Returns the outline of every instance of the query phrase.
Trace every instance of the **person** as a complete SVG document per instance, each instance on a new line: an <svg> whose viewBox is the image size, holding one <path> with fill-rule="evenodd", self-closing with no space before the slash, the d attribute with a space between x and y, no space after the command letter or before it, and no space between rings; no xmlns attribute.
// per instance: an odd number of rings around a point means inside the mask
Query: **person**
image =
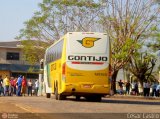
<svg viewBox="0 0 160 119"><path fill-rule="evenodd" d="M131 85L129 81L127 81L126 86L126 94L129 94L130 92L130 87Z"/></svg>
<svg viewBox="0 0 160 119"><path fill-rule="evenodd" d="M146 81L144 82L143 83L143 93L145 97L147 94L147 81Z"/></svg>
<svg viewBox="0 0 160 119"><path fill-rule="evenodd" d="M134 86L135 94L135 95L139 95L139 91L138 82L135 82Z"/></svg>
<svg viewBox="0 0 160 119"><path fill-rule="evenodd" d="M21 74L18 78L17 83L18 88L17 92L17 96L21 96L21 92L22 82L22 76Z"/></svg>
<svg viewBox="0 0 160 119"><path fill-rule="evenodd" d="M0 97L2 92L4 94L2 91L3 91L3 80L1 74L0 77Z"/></svg>
<svg viewBox="0 0 160 119"><path fill-rule="evenodd" d="M124 84L121 79L118 83L119 83L120 90L120 94L123 94L123 84Z"/></svg>
<svg viewBox="0 0 160 119"><path fill-rule="evenodd" d="M160 83L158 86L157 84L156 92L156 96L159 97L160 93L159 95L160 91Z"/></svg>
<svg viewBox="0 0 160 119"><path fill-rule="evenodd" d="M10 96L12 96L14 91L14 77L11 77L10 80L9 93Z"/></svg>
<svg viewBox="0 0 160 119"><path fill-rule="evenodd" d="M28 81L28 97L30 93L32 97L32 84L33 86L31 79Z"/></svg>
<svg viewBox="0 0 160 119"><path fill-rule="evenodd" d="M146 86L147 90L146 88L147 93L146 91L147 94L147 97L150 96L150 86L151 88L150 82L147 81Z"/></svg>
<svg viewBox="0 0 160 119"><path fill-rule="evenodd" d="M17 79L16 77L13 81L13 85L14 89L13 94L16 95L16 91L17 83Z"/></svg>
<svg viewBox="0 0 160 119"><path fill-rule="evenodd" d="M143 84L144 94L144 96L148 96L146 97L150 96L150 83L147 81L146 80Z"/></svg>
<svg viewBox="0 0 160 119"><path fill-rule="evenodd" d="M9 97L9 91L10 81L7 75L6 76L4 80L4 96L6 96L7 92Z"/></svg>
<svg viewBox="0 0 160 119"><path fill-rule="evenodd" d="M36 78L35 85L35 95L38 96L39 83L39 82Z"/></svg>
<svg viewBox="0 0 160 119"><path fill-rule="evenodd" d="M151 87L152 87L152 96L156 96L156 92L157 84L155 81Z"/></svg>
<svg viewBox="0 0 160 119"><path fill-rule="evenodd" d="M21 95L24 96L25 96L27 84L27 81L24 75L22 79L22 84Z"/></svg>

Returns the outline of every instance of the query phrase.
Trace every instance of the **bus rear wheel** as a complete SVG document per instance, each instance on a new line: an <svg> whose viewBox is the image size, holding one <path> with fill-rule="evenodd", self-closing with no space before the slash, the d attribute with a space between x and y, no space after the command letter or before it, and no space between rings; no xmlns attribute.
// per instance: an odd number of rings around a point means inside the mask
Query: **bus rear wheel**
<svg viewBox="0 0 160 119"><path fill-rule="evenodd" d="M58 86L56 86L55 89L55 99L58 100L65 100L66 98L66 96L61 94L58 94Z"/></svg>
<svg viewBox="0 0 160 119"><path fill-rule="evenodd" d="M66 98L66 96L61 94L58 95L58 100L65 100Z"/></svg>
<svg viewBox="0 0 160 119"><path fill-rule="evenodd" d="M55 89L55 99L58 100L58 86L56 86Z"/></svg>
<svg viewBox="0 0 160 119"><path fill-rule="evenodd" d="M50 93L46 93L46 98L51 98L51 94Z"/></svg>

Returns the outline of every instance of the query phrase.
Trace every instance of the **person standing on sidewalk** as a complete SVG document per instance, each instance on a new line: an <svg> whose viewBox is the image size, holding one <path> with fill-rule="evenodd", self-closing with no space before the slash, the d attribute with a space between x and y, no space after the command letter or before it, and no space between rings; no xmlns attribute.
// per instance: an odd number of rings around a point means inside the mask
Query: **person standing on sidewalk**
<svg viewBox="0 0 160 119"><path fill-rule="evenodd" d="M150 87L151 87L149 82L147 81L146 80L143 84L143 89L144 89L143 93L144 91L144 96L145 96L149 97L150 95Z"/></svg>
<svg viewBox="0 0 160 119"><path fill-rule="evenodd" d="M124 84L121 79L118 83L119 83L120 91L121 96L123 93L123 84Z"/></svg>
<svg viewBox="0 0 160 119"><path fill-rule="evenodd" d="M130 92L130 87L131 85L129 81L127 81L126 86L126 94L129 94Z"/></svg>
<svg viewBox="0 0 160 119"><path fill-rule="evenodd" d="M12 96L13 96L14 90L14 77L12 77L11 76L10 81L9 91L10 89L9 93L10 91L9 95Z"/></svg>
<svg viewBox="0 0 160 119"><path fill-rule="evenodd" d="M147 81L143 82L143 93L144 97L147 96Z"/></svg>
<svg viewBox="0 0 160 119"><path fill-rule="evenodd" d="M25 77L26 76L23 76L22 81L22 87L21 92L22 96L25 96L26 92L27 85L27 81Z"/></svg>
<svg viewBox="0 0 160 119"><path fill-rule="evenodd" d="M21 96L21 92L22 82L22 76L21 74L18 78L17 83L18 88L17 95L17 96Z"/></svg>
<svg viewBox="0 0 160 119"><path fill-rule="evenodd" d="M13 83L14 83L14 87L13 85L14 89L13 94L16 95L16 92L17 88L16 90L17 82L17 78L14 78Z"/></svg>
<svg viewBox="0 0 160 119"><path fill-rule="evenodd" d="M156 94L157 82L154 82L152 86L152 96L156 96Z"/></svg>
<svg viewBox="0 0 160 119"><path fill-rule="evenodd" d="M31 79L28 81L28 97L30 93L32 97L32 84L33 86Z"/></svg>
<svg viewBox="0 0 160 119"><path fill-rule="evenodd" d="M38 96L39 84L39 82L36 78L35 87L35 95Z"/></svg>
<svg viewBox="0 0 160 119"><path fill-rule="evenodd" d="M138 82L136 81L134 86L135 94L136 95L138 96L139 95L139 91Z"/></svg>
<svg viewBox="0 0 160 119"><path fill-rule="evenodd" d="M9 91L10 81L7 75L6 76L4 80L4 94L6 97L7 92L9 97Z"/></svg>
<svg viewBox="0 0 160 119"><path fill-rule="evenodd" d="M157 84L156 92L156 96L159 97L160 93L159 95L160 91L160 83L158 86Z"/></svg>
<svg viewBox="0 0 160 119"><path fill-rule="evenodd" d="M2 91L3 91L3 80L1 74L0 77L0 97L2 92L4 94Z"/></svg>
<svg viewBox="0 0 160 119"><path fill-rule="evenodd" d="M150 95L150 89L151 85L150 87L150 82L147 81L146 86L147 90L146 88L147 93L146 91L147 95L148 98Z"/></svg>

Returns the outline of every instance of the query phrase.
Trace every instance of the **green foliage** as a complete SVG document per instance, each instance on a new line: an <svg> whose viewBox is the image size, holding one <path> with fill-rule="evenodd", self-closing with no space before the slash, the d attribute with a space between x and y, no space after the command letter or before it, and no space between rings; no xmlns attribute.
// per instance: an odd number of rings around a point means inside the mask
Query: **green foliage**
<svg viewBox="0 0 160 119"><path fill-rule="evenodd" d="M105 14L102 18L101 22L104 26L106 31L110 37L112 46L112 68L113 72L118 70L122 68L130 61L131 57L135 54L138 49L142 48L146 41L147 41L154 36L151 35L157 30L158 21L160 17L159 16L158 6L156 4L152 4L155 2L148 0L143 1L141 0L136 0L130 1L126 0L126 1L113 0L109 0L106 4L106 10Z"/></svg>
<svg viewBox="0 0 160 119"><path fill-rule="evenodd" d="M155 52L159 50L160 50L160 37L159 28L156 33L153 34L153 37L147 45L148 48L150 48Z"/></svg>
<svg viewBox="0 0 160 119"><path fill-rule="evenodd" d="M94 1L96 0L43 0L43 2L39 4L40 11L35 12L33 17L29 20L25 22L25 28L20 31L20 35L16 38L22 40L24 39L40 41L48 43L47 44L44 49L62 36L68 32L107 32L111 40L112 48L112 66L113 70L118 70L122 68L129 61L131 57L135 52L136 50L140 48L142 44L139 45L140 42L146 38L149 37L151 32L156 30L156 22L158 15L154 10L152 6L152 1L147 1L142 2L141 0L126 1L112 0L107 1L105 0ZM28 44L24 44L24 46L27 45L24 50L27 60L33 59L33 61L38 61L39 59L35 52L33 47L28 47ZM42 51L42 55L44 55L44 51ZM35 46L35 44L29 46Z"/></svg>
<svg viewBox="0 0 160 119"><path fill-rule="evenodd" d="M23 47L23 54L24 54L23 58L31 64L37 63L38 62L45 57L43 56L45 55L43 55L45 51L45 50L48 45L46 42L38 41L28 40L25 40L21 41L21 43Z"/></svg>
<svg viewBox="0 0 160 119"><path fill-rule="evenodd" d="M102 10L101 6L97 3L92 0L43 0L43 2L39 3L40 11L35 12L33 17L29 20L24 23L25 27L25 28L20 30L20 34L17 38L17 39L22 40L27 39L27 44L26 41L22 41L24 48L25 59L31 62L31 63L39 61L39 58L43 58L42 56L38 56L36 51L34 50L35 46L44 56L44 51L46 47L51 45L54 41L58 39L62 36L68 32L77 31L94 31L97 27L96 21L98 20ZM33 41L40 42L38 41L46 42L47 46L45 45L44 49L39 48L39 44L35 43L29 41Z"/></svg>
<svg viewBox="0 0 160 119"><path fill-rule="evenodd" d="M140 53L137 51L132 57L129 64L128 63L129 67L126 67L128 71L129 70L132 73L141 84L142 87L143 82L147 80L147 81L151 81L152 82L156 80L156 78L152 75L154 66L155 66L155 61L156 63L155 57L154 55L147 53Z"/></svg>

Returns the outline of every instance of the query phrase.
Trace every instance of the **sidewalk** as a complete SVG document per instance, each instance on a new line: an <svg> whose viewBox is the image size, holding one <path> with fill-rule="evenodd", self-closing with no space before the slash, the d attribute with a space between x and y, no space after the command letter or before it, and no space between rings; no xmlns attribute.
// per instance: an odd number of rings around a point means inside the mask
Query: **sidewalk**
<svg viewBox="0 0 160 119"><path fill-rule="evenodd" d="M122 95L116 94L112 96L109 96L109 98L113 98L122 99L139 99L152 100L159 100L160 102L160 97L151 97L153 96L146 97L142 96L130 95Z"/></svg>

